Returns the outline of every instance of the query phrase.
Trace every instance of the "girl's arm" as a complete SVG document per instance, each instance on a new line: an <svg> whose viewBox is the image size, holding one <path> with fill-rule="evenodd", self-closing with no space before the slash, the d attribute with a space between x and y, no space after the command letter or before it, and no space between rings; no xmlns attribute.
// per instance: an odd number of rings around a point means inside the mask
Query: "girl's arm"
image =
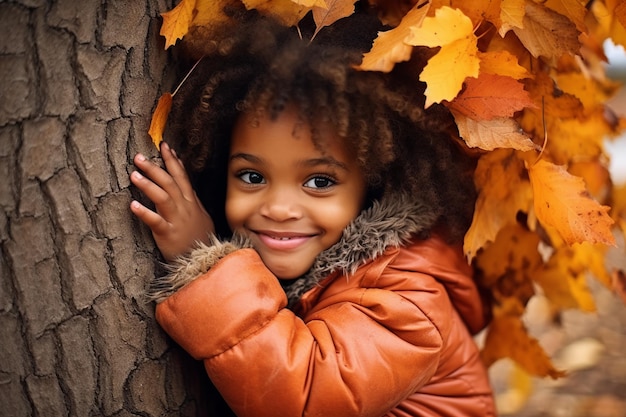
<svg viewBox="0 0 626 417"><path fill-rule="evenodd" d="M138 171L132 172L130 176L131 182L155 204L155 211L149 209L137 201L131 201L130 210L144 223L150 227L157 246L166 260L171 261L177 257L185 254L199 241L205 243L209 242L209 237L214 231L213 221L202 205L192 187L183 165L174 152L165 142L161 144L161 154L167 170L162 169L147 159L141 154L137 154L134 159L135 166L143 172L145 176Z"/></svg>
<svg viewBox="0 0 626 417"><path fill-rule="evenodd" d="M203 360L208 374L237 415L243 417L311 416L380 417L430 379L437 368L446 331L433 324L431 313L446 322L452 313L443 288L439 290L354 288L348 290L304 321L286 308L286 297L276 278L264 265L254 249L241 249L227 255L186 286L157 305L156 317L166 332L194 357ZM180 271L199 270L193 264Z"/></svg>

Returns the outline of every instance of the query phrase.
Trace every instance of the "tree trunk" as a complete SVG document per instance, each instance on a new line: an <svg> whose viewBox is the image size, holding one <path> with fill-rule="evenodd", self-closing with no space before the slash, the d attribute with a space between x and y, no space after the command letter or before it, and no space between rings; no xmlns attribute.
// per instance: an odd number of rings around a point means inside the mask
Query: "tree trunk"
<svg viewBox="0 0 626 417"><path fill-rule="evenodd" d="M162 334L153 317L154 306L141 298L146 286L158 268L156 249L148 230L131 215L128 205L137 192L131 187L128 176L132 169L132 156L139 151L156 158L157 154L146 133L157 96L173 87L174 75L167 68L168 53L163 50L159 14L173 6L163 0L128 1L122 0L21 0L0 3L0 98L0 240L2 255L0 266L0 416L176 416L217 415L209 407L201 365L190 358Z"/></svg>

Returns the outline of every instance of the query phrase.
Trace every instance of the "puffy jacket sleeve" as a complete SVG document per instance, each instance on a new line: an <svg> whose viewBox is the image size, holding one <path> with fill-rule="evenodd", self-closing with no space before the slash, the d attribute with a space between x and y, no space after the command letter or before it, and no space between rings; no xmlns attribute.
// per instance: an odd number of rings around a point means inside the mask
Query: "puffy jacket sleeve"
<svg viewBox="0 0 626 417"><path fill-rule="evenodd" d="M286 308L286 297L276 278L264 265L254 249L239 249L225 256L206 272L157 305L156 318L170 336L194 357L204 361L208 375L236 414L241 417L318 416L371 416L380 417L430 379L437 367L443 342L441 333L429 315L436 310L440 311L441 300L447 299L441 291L430 289L421 296L432 311L424 311L401 291L373 288L351 287L303 320Z"/></svg>

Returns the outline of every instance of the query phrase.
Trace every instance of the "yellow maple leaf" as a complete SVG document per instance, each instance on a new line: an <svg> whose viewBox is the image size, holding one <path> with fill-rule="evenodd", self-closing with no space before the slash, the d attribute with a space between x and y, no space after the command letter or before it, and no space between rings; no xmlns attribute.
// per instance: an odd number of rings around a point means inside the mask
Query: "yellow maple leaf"
<svg viewBox="0 0 626 417"><path fill-rule="evenodd" d="M500 12L500 1L488 0L474 0L470 1L464 0L432 0L432 11L442 7L456 8L462 11L465 15L469 17L475 27L486 20L495 24L498 20Z"/></svg>
<svg viewBox="0 0 626 417"><path fill-rule="evenodd" d="M224 13L224 8L229 7L241 7L241 0L196 0L194 11L194 16L190 26L205 26L207 27L215 25L216 23L230 20L230 17Z"/></svg>
<svg viewBox="0 0 626 417"><path fill-rule="evenodd" d="M357 68L363 70L388 72L391 71L396 63L409 60L413 47L404 41L410 35L411 27L419 27L422 23L429 9L429 3L421 3L412 8L402 19L399 25L395 28L383 32L379 32L377 37L374 41L371 50L363 55L363 61Z"/></svg>
<svg viewBox="0 0 626 417"><path fill-rule="evenodd" d="M603 154L603 140L609 134L611 130L603 116L603 109L598 108L595 115L591 115L583 119L578 118L572 119L552 120L547 124L548 138L547 148L553 161L562 165L567 164L573 161L597 159Z"/></svg>
<svg viewBox="0 0 626 417"><path fill-rule="evenodd" d="M614 245L615 241L611 231L612 220L608 214L609 207L601 205L591 198L585 187L582 179L571 175L561 166L550 163L540 159L528 169L530 180L533 190L535 213L540 222L556 229L567 244L582 243L582 242L599 243Z"/></svg>
<svg viewBox="0 0 626 417"><path fill-rule="evenodd" d="M451 101L461 89L464 81L467 77L478 77L480 62L478 57L477 38L473 32L472 22L461 10L443 7L435 11L435 16L425 18L420 28L412 27L410 35L404 41L415 46L440 47L442 48L432 57L420 75L420 80L427 84L425 94L426 98L425 107L446 100Z"/></svg>
<svg viewBox="0 0 626 417"><path fill-rule="evenodd" d="M183 0L175 7L169 11L161 14L163 21L160 31L160 34L166 38L165 49L166 49L175 44L178 39L182 39L183 36L187 34L192 21L196 0Z"/></svg>
<svg viewBox="0 0 626 417"><path fill-rule="evenodd" d="M498 149L481 156L478 162L474 176L478 194L473 220L471 225L464 239L464 253L470 261L481 248L485 247L488 242L494 242L500 230L508 224L515 223L518 211L528 212L532 204L532 190L526 177L526 172L523 161L518 158L515 152L509 149Z"/></svg>
<svg viewBox="0 0 626 417"><path fill-rule="evenodd" d="M498 32L502 38L512 29L517 28L522 29L524 26L523 22L525 14L525 0L501 0L500 25L496 25L498 28Z"/></svg>
<svg viewBox="0 0 626 417"><path fill-rule="evenodd" d="M163 133L172 104L172 99L173 95L168 92L161 96L153 113L148 133L157 149L160 149L160 145L163 139Z"/></svg>
<svg viewBox="0 0 626 417"><path fill-rule="evenodd" d="M555 80L560 89L578 98L586 109L592 110L602 105L609 97L606 91L601 86L588 76L580 72L570 72L566 73L560 73L555 75Z"/></svg>
<svg viewBox="0 0 626 417"><path fill-rule="evenodd" d="M525 78L532 78L533 76L524 66L519 65L517 57L505 49L497 51L479 52L478 55L480 59L480 73L506 76L519 80Z"/></svg>

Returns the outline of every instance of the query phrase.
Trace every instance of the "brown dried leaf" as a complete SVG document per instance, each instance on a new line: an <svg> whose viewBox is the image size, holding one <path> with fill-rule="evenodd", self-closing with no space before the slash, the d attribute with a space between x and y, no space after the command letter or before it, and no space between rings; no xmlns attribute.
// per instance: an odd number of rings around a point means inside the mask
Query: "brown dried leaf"
<svg viewBox="0 0 626 417"><path fill-rule="evenodd" d="M580 32L576 29L576 25L566 17L559 14L533 1L526 1L525 14L523 22L523 28L512 27L512 29L520 40L534 57L558 58L562 54L566 53L577 54L580 48L580 43L578 39Z"/></svg>

